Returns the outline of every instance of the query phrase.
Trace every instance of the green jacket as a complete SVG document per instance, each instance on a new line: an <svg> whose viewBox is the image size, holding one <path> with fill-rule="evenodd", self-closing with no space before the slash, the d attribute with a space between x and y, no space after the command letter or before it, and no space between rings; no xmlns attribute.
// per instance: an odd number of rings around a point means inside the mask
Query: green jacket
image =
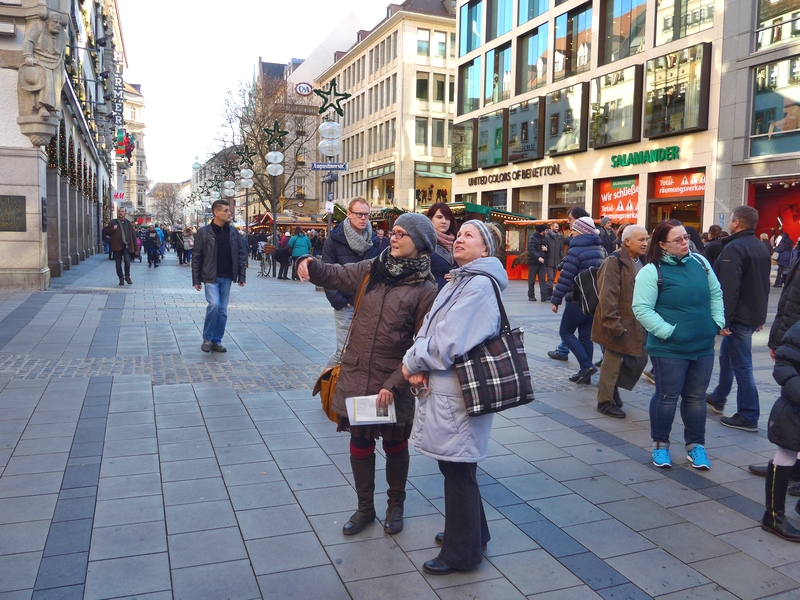
<svg viewBox="0 0 800 600"><path fill-rule="evenodd" d="M636 277L632 309L637 320L648 332L647 348L650 356L691 360L714 353L715 337L725 325L722 291L718 280L707 261L701 255L690 253L684 258L664 257L661 262L663 285L659 291L657 270L651 263L642 268Z"/></svg>

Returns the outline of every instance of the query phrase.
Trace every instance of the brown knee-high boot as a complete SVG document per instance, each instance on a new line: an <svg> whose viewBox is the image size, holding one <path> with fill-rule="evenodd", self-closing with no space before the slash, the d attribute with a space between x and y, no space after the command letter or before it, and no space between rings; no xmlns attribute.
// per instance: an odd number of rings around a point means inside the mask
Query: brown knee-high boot
<svg viewBox="0 0 800 600"><path fill-rule="evenodd" d="M766 481L766 509L761 524L762 529L771 532L787 541L800 542L800 530L796 529L785 516L785 504L786 494L789 482L789 477L792 470L792 466L775 466L771 460L768 466Z"/></svg>
<svg viewBox="0 0 800 600"><path fill-rule="evenodd" d="M369 523L373 522L376 516L374 505L375 475L375 453L365 458L356 458L351 455L350 459L358 501L358 509L343 527L343 534L348 535L354 535L362 531Z"/></svg>
<svg viewBox="0 0 800 600"><path fill-rule="evenodd" d="M386 453L386 479L389 486L386 516L384 523L384 531L389 534L399 533L403 528L404 501L406 497L405 489L409 470L409 453L407 447L396 453Z"/></svg>

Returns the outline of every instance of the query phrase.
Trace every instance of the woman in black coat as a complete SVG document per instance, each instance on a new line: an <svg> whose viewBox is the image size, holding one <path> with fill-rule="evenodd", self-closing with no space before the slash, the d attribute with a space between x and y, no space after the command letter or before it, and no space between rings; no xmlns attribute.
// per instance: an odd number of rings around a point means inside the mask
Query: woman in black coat
<svg viewBox="0 0 800 600"><path fill-rule="evenodd" d="M774 352L775 363L773 377L781 387L781 395L776 401L769 416L768 435L770 441L778 446L775 456L768 464L766 486L766 510L762 519L762 529L769 531L788 541L800 543L800 532L785 516L785 501L791 472L800 452L800 322L796 322L784 335L779 346ZM800 514L800 502L794 510Z"/></svg>

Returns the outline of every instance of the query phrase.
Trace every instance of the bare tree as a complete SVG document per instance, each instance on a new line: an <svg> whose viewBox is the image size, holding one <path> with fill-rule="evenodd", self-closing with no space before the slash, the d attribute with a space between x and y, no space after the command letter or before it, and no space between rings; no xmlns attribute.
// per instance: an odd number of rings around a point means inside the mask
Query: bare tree
<svg viewBox="0 0 800 600"><path fill-rule="evenodd" d="M156 221L169 227L175 224L183 222L185 204L180 197L180 184L159 182L155 186L151 194L153 201L153 211Z"/></svg>
<svg viewBox="0 0 800 600"><path fill-rule="evenodd" d="M313 194L313 187L306 184L313 159L316 155L317 130L320 122L317 103L309 97L299 96L284 79L262 78L253 83L242 84L236 92L230 92L226 101L223 126L220 141L224 148L234 148L241 152L245 145L253 153L254 184L251 193L266 211L272 211L272 198L284 196L285 202L278 210L294 208L298 202ZM275 148L286 156L283 162L284 174L276 178L276 190L272 191L272 179L267 173L267 154ZM270 136L264 129L272 129L276 120L281 130L288 132L283 138L284 147L274 147L270 143ZM240 156L230 156L237 164Z"/></svg>

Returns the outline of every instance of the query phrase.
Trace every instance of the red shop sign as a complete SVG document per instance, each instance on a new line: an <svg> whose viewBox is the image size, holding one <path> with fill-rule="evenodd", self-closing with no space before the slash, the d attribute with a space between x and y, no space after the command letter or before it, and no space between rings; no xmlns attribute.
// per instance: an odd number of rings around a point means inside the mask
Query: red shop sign
<svg viewBox="0 0 800 600"><path fill-rule="evenodd" d="M676 198L704 196L705 192L705 169L689 170L656 175L654 189L654 198L658 199L665 198Z"/></svg>

